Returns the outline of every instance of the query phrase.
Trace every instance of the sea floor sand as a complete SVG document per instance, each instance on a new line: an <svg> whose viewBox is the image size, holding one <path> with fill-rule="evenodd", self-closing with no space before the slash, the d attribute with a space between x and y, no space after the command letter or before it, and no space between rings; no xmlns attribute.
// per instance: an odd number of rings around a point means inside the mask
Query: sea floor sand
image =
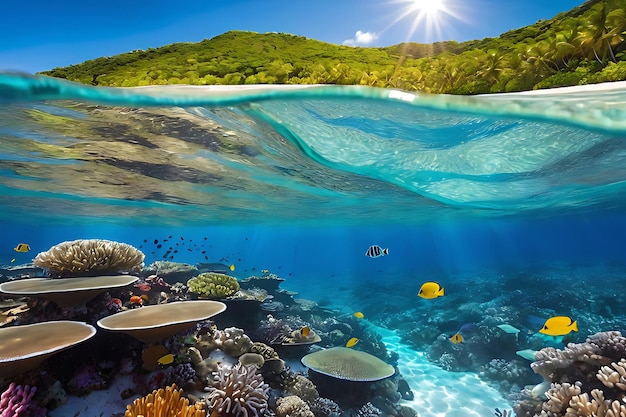
<svg viewBox="0 0 626 417"><path fill-rule="evenodd" d="M400 342L400 337L390 330L377 327L375 329L382 337L383 341L389 350L393 350L399 354L398 368L402 376L408 383L414 394L414 399L410 401L402 400L402 404L410 407L417 411L420 417L483 417L494 416L495 408L504 409L511 409L511 404L495 389L479 378L478 374L467 372L449 372L428 361L424 353L416 351Z"/></svg>

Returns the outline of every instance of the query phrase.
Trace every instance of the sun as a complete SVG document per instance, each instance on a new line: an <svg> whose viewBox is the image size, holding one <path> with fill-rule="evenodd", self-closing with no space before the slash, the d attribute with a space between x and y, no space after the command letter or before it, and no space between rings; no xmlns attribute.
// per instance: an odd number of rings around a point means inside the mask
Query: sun
<svg viewBox="0 0 626 417"><path fill-rule="evenodd" d="M453 27L449 20L464 20L459 9L463 8L465 1L461 0L390 0L389 3L400 4L399 10L391 26L392 26L406 19L411 19L411 26L406 40L412 40L413 35L418 35L420 41L430 43L437 40L442 40L445 31L446 33Z"/></svg>
<svg viewBox="0 0 626 417"><path fill-rule="evenodd" d="M422 12L426 15L434 16L440 11L444 10L445 6L445 0L412 0L409 5L409 6L413 11Z"/></svg>

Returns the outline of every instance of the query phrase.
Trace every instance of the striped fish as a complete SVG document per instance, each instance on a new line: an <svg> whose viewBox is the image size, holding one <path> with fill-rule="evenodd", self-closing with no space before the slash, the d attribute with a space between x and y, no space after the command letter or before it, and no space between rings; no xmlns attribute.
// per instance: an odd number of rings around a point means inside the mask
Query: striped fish
<svg viewBox="0 0 626 417"><path fill-rule="evenodd" d="M382 256L388 255L389 251L388 248L383 249L378 245L371 245L367 250L365 254L367 256L372 258L376 258Z"/></svg>

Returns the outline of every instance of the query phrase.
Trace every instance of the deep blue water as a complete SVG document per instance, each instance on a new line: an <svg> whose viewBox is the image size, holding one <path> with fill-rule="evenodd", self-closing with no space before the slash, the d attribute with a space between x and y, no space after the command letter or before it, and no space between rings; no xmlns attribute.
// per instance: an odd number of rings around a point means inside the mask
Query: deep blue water
<svg viewBox="0 0 626 417"><path fill-rule="evenodd" d="M422 282L432 280L449 284L470 279L481 288L478 295L467 289L464 299L494 300L517 291L545 298L523 311L537 314L552 299L577 282L585 289L566 293L573 312L585 311L589 297L623 289L626 218L626 113L626 86L612 83L601 90L554 91L540 95L513 95L466 97L416 95L387 90L350 87L271 87L206 89L171 87L128 89L98 89L45 78L0 74L0 222L0 265L28 263L35 254L67 239L96 238L116 240L142 248L146 264L163 259L164 251L151 242L171 236L188 244L173 260L180 262L234 262L240 280L265 268L286 279L283 287L337 308L371 308L375 299L406 309L422 308L416 295ZM611 316L586 316L592 322L576 336L582 341L591 330L612 330L626 312L617 298ZM389 255L373 260L363 255L373 243L389 249ZM456 313L463 299L447 310L454 325L465 320ZM12 249L20 242L30 243L31 253L17 253ZM539 284L528 285L523 276L539 277ZM373 315L380 325L390 320Z"/></svg>

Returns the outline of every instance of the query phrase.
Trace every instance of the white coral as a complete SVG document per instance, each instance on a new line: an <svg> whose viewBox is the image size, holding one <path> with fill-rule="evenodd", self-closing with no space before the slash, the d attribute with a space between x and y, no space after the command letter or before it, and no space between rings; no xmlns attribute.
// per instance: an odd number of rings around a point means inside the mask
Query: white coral
<svg viewBox="0 0 626 417"><path fill-rule="evenodd" d="M603 384L609 388L613 388L616 387L623 391L626 391L626 359L621 358L619 363L612 362L610 367L608 366L602 366L598 372L597 377Z"/></svg>
<svg viewBox="0 0 626 417"><path fill-rule="evenodd" d="M258 417L264 414L268 406L268 394L269 386L265 384L261 375L256 374L256 367L252 366L245 366L238 363L229 369L221 367L214 374L214 381L215 387L211 388L206 400L209 408L209 414L213 415L216 414L223 417Z"/></svg>
<svg viewBox="0 0 626 417"><path fill-rule="evenodd" d="M295 395L279 398L276 403L276 415L279 417L314 417L314 415L305 401L299 397Z"/></svg>
<svg viewBox="0 0 626 417"><path fill-rule="evenodd" d="M138 270L143 266L144 254L130 245L107 240L91 239L82 239L73 241L66 241L54 246L47 251L39 253L33 260L33 265L50 270L52 275L61 276L75 276L81 274L131 272Z"/></svg>

